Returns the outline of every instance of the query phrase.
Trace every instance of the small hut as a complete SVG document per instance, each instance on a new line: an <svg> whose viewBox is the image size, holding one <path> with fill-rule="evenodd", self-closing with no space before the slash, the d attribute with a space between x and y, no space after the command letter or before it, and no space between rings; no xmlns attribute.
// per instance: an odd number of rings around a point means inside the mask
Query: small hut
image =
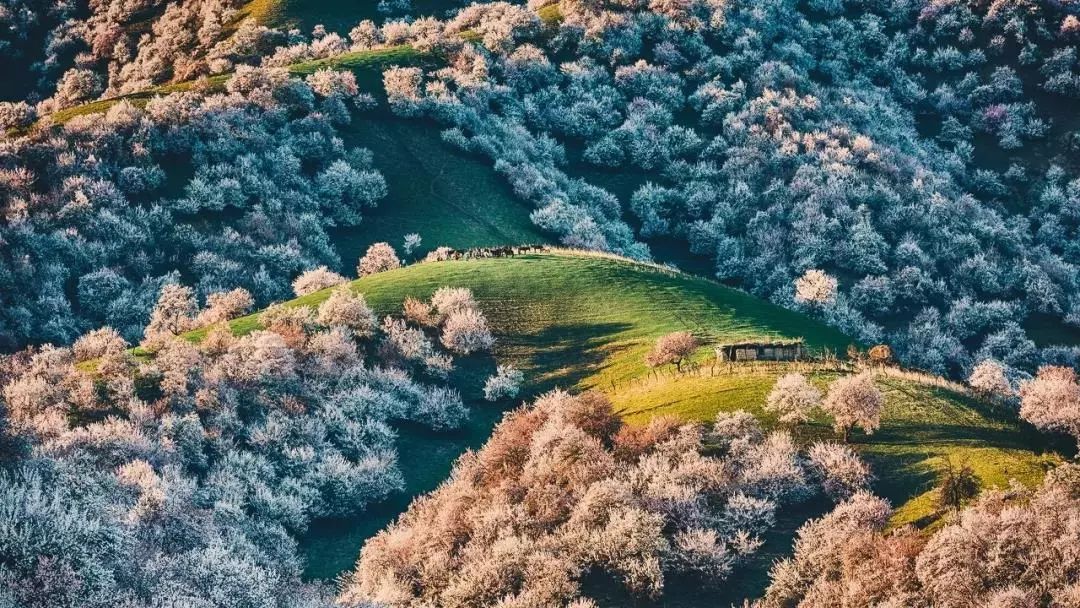
<svg viewBox="0 0 1080 608"><path fill-rule="evenodd" d="M752 341L716 345L715 350L717 360L723 362L753 361L757 360L772 361L790 361L804 359L808 355L803 339L796 340Z"/></svg>

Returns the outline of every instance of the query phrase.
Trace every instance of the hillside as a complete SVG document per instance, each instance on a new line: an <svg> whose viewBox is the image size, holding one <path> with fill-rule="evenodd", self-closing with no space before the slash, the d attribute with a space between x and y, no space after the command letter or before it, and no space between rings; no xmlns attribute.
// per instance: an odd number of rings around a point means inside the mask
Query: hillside
<svg viewBox="0 0 1080 608"><path fill-rule="evenodd" d="M352 284L379 314L397 313L405 296L428 297L436 288L446 285L471 288L500 338L495 357L513 363L525 372L537 392L556 387L602 388L645 375L644 356L654 339L668 332L687 329L709 342L757 338L804 338L811 349L841 351L850 342L841 333L794 313L714 282L604 255L554 252L504 258L418 264L357 280ZM257 314L231 321L234 333L243 334L257 328ZM314 306L330 295L327 290L287 302L293 306ZM202 335L196 331L191 337L197 341Z"/></svg>
<svg viewBox="0 0 1080 608"><path fill-rule="evenodd" d="M424 240L417 252L418 257L437 246L448 246L460 249L501 245L505 243L546 243L550 239L531 222L529 205L514 195L501 176L483 159L465 154L442 141L437 125L380 115L356 117L342 132L347 145L365 147L373 152L375 166L386 179L389 195L377 207L367 212L360 226L331 230L331 237L343 264L342 273L353 274L356 261L372 243L389 240L397 245L407 233L419 233Z"/></svg>
<svg viewBox="0 0 1080 608"><path fill-rule="evenodd" d="M1080 0L856 3L790 0L102 0L88 4L6 0L0 7L0 71L11 85L0 97L0 435L0 607L217 606L272 608L575 608L1080 606L1080 217Z"/></svg>
<svg viewBox="0 0 1080 608"><path fill-rule="evenodd" d="M362 89L376 93L382 91L381 80L383 71L391 66L422 65L435 61L434 57L417 51L407 44L382 48L344 53L329 58L299 62L287 67L289 73L296 76L305 76L325 68L352 71ZM48 116L48 120L39 121L38 125L49 124L63 124L78 116L103 113L121 101L126 101L138 107L144 107L154 96L190 90L198 86L206 86L211 91L224 91L224 85L233 74L229 72L208 77L201 83L197 81L187 81L153 87L144 91L88 102L60 110Z"/></svg>
<svg viewBox="0 0 1080 608"><path fill-rule="evenodd" d="M843 335L814 321L710 281L609 257L557 252L507 258L418 264L357 280L352 284L380 315L398 312L405 296L427 297L441 285L469 287L490 319L499 340L494 357L501 363L510 362L525 371L530 396L557 387L605 391L626 419L634 424L663 413L708 422L720 411L748 409L771 425L776 423L760 409L777 375L796 366L822 386L838 372L805 364L742 364L729 368L709 366L710 350L704 346L697 357L706 364L689 374L649 373L642 359L656 337L675 330L690 330L707 342L766 337L803 337L814 351L842 352L849 341ZM924 375L896 373L878 379L888 401L881 430L871 437L856 434L853 445L870 461L878 478L874 489L898 507L893 523L935 524L933 497L936 472L946 459L969 462L985 487L1006 485L1011 477L1032 485L1060 458L1042 451L1046 441L1004 409L970 398L961 387ZM480 446L501 411L480 399L478 388L494 364L490 359L461 359L453 379L475 411L468 429L448 435L402 429L401 459L411 496L430 490L443 480L453 459L465 448ZM404 496L367 513L361 521L322 522L314 527L305 544L309 576L329 579L351 565L361 544L409 503ZM821 506L809 505L772 536L775 542L759 558L753 574L741 578L739 588L748 593L761 584L769 561L787 551L794 528ZM801 441L833 437L825 420L819 419L793 431ZM255 314L231 322L234 333L245 333L258 327ZM315 305L329 295L325 290L293 301L289 305Z"/></svg>
<svg viewBox="0 0 1080 608"><path fill-rule="evenodd" d="M378 314L397 313L405 296L427 297L441 285L470 287L491 322L498 340L495 357L500 363L510 362L526 373L528 395L538 394L556 387L610 390L611 384L625 385L647 373L642 359L656 336L686 328L707 339L722 340L761 337L804 337L812 348L841 350L848 340L834 330L716 283L621 260L587 254L552 253L509 258L419 264L357 280L353 284ZM434 489L446 476L453 460L466 448L481 446L502 410L480 399L479 387L494 365L490 359L460 359L453 380L474 412L468 428L458 433L435 434L405 427L399 440L401 466L408 484L406 495L369 510L359 521L333 521L314 526L304 546L308 561L308 576L331 579L352 566L363 542L405 509L411 497ZM257 327L257 314L232 321L233 332L245 333ZM328 296L326 291L293 300L291 305L315 305ZM190 338L198 340L204 332L195 332Z"/></svg>

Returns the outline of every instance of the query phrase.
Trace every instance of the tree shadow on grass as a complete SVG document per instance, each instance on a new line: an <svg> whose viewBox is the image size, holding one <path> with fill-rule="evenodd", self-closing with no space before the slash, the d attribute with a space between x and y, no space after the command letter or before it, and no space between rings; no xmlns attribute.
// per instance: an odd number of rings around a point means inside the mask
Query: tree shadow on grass
<svg viewBox="0 0 1080 608"><path fill-rule="evenodd" d="M932 451L914 451L902 453L862 453L863 458L875 473L875 479L871 486L874 493L890 501L893 507L897 507L929 490L934 485L936 477L935 471L925 465L925 460L935 455Z"/></svg>
<svg viewBox="0 0 1080 608"><path fill-rule="evenodd" d="M900 445L916 445L934 443L967 444L1007 449L1023 449L1028 450L1046 443L1037 436L1030 436L1020 428L979 428L964 424L904 423L884 427L868 441L877 444Z"/></svg>
<svg viewBox="0 0 1080 608"><path fill-rule="evenodd" d="M565 388L576 386L589 377L600 371L605 361L630 346L615 344L617 335L632 328L632 324L608 322L604 323L583 323L568 325L555 325L533 334L516 337L508 347L523 358L521 364L526 373L530 394L536 395L558 387Z"/></svg>

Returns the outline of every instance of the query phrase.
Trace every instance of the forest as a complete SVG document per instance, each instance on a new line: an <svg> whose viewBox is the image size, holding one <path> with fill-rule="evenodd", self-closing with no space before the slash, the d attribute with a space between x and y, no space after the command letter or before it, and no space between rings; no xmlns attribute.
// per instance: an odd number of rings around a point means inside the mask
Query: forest
<svg viewBox="0 0 1080 608"><path fill-rule="evenodd" d="M0 452L0 608L574 608L738 606L758 608L1080 608L1080 119L1080 0L493 0L0 0Z"/></svg>

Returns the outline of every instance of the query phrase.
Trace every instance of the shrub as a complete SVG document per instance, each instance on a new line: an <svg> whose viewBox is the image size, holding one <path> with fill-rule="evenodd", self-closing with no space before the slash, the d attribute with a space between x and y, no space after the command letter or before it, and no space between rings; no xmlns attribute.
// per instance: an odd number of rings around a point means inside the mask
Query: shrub
<svg viewBox="0 0 1080 608"><path fill-rule="evenodd" d="M662 415L651 418L647 424L640 426L622 426L615 437L614 446L616 456L621 460L633 462L659 444L673 437L683 423L678 418L668 415Z"/></svg>
<svg viewBox="0 0 1080 608"><path fill-rule="evenodd" d="M614 410L611 401L603 393L594 390L580 394L573 401L568 403L562 413L569 423L602 442L605 446L609 446L623 427L622 420Z"/></svg>
<svg viewBox="0 0 1080 608"><path fill-rule="evenodd" d="M325 265L320 267L306 271L295 279L292 284L294 294L297 296L302 296L347 282L346 278L330 270Z"/></svg>
<svg viewBox="0 0 1080 608"><path fill-rule="evenodd" d="M369 247L365 255L360 258L357 268L358 275L362 277L401 267L400 262L392 246L387 243L375 243Z"/></svg>
<svg viewBox="0 0 1080 608"><path fill-rule="evenodd" d="M60 108L65 108L93 98L100 94L104 88L100 77L92 71L83 69L72 69L65 72L58 83L54 99Z"/></svg>
<svg viewBox="0 0 1080 608"><path fill-rule="evenodd" d="M321 69L306 77L306 82L310 85L313 92L324 97L334 97L349 98L357 95L359 91L355 76L352 72L327 69Z"/></svg>
<svg viewBox="0 0 1080 608"><path fill-rule="evenodd" d="M1020 391L1021 403L1020 416L1039 429L1066 432L1080 442L1080 390L1075 371L1070 368L1055 366L1045 366L1040 368L1035 378L1021 384Z"/></svg>
<svg viewBox="0 0 1080 608"><path fill-rule="evenodd" d="M668 334L659 338L650 352L646 357L646 364L650 367L658 367L669 364L674 364L677 370L681 372L681 366L693 353L698 348L699 344L697 340L690 332L681 331Z"/></svg>
<svg viewBox="0 0 1080 608"><path fill-rule="evenodd" d="M367 337L374 333L377 323L376 315L367 304L362 294L354 292L346 285L335 289L327 299L319 305L315 319L318 324L328 327L340 326L350 329L356 335L360 337Z"/></svg>
<svg viewBox="0 0 1080 608"><path fill-rule="evenodd" d="M315 373L330 375L337 374L360 362L360 355L352 332L339 325L327 331L317 333L311 336L307 342L305 350L312 360L312 367Z"/></svg>
<svg viewBox="0 0 1080 608"><path fill-rule="evenodd" d="M446 377L452 367L452 360L448 357L437 352L434 346L422 330L408 327L404 321L388 317L383 318L382 328L384 337L380 347L380 352L385 359L392 361L410 362L422 365L429 374L439 377Z"/></svg>
<svg viewBox="0 0 1080 608"><path fill-rule="evenodd" d="M227 292L217 292L209 294L206 301L206 306L195 318L194 325L199 327L227 321L235 318L247 312L254 305L254 299L248 291L242 288L238 288Z"/></svg>
<svg viewBox="0 0 1080 608"><path fill-rule="evenodd" d="M406 320L423 327L436 327L439 323L439 319L437 314L432 305L431 305L411 296L407 296L403 302L403 314Z"/></svg>
<svg viewBox="0 0 1080 608"><path fill-rule="evenodd" d="M848 442L850 431L857 426L869 435L880 426L880 418L885 399L879 389L875 386L872 374L866 372L856 375L842 377L832 382L829 387L828 392L822 404L823 409L834 418L833 429L842 434L844 442Z"/></svg>
<svg viewBox="0 0 1080 608"><path fill-rule="evenodd" d="M812 445L808 451L810 468L828 494L837 499L847 499L859 491L866 490L872 477L869 468L850 447L832 443L819 442Z"/></svg>
<svg viewBox="0 0 1080 608"><path fill-rule="evenodd" d="M440 246L429 252L425 257L423 261L426 262L433 262L446 261L450 259L453 251L450 247Z"/></svg>
<svg viewBox="0 0 1080 608"><path fill-rule="evenodd" d="M509 365L498 365L496 372L487 379L484 386L484 396L487 401L497 401L501 399L512 399L517 397L522 383L524 379L524 374L520 371Z"/></svg>
<svg viewBox="0 0 1080 608"><path fill-rule="evenodd" d="M410 256L421 246L422 240L421 236L416 233L411 233L404 236L403 249L405 255Z"/></svg>
<svg viewBox="0 0 1080 608"><path fill-rule="evenodd" d="M968 379L968 385L986 397L1005 398L1011 397L1016 394L1005 374L1005 368L996 361L987 358L974 367Z"/></svg>
<svg viewBox="0 0 1080 608"><path fill-rule="evenodd" d="M471 290L467 288L463 288L441 287L432 294L431 302L432 306L438 315L440 319L444 320L452 313L468 310L474 310L478 308Z"/></svg>
<svg viewBox="0 0 1080 608"><path fill-rule="evenodd" d="M819 269L812 269L807 271L795 281L795 300L799 302L817 305L829 304L835 301L837 293L837 280Z"/></svg>
<svg viewBox="0 0 1080 608"><path fill-rule="evenodd" d="M766 398L765 410L778 416L779 420L784 423L797 423L807 421L813 409L821 405L822 396L820 391L813 387L803 375L796 373L790 373L780 377Z"/></svg>
<svg viewBox="0 0 1080 608"><path fill-rule="evenodd" d="M105 327L88 333L77 340L72 347L73 352L77 361L85 361L110 355L116 355L124 352L127 348L128 344L117 331L111 328Z"/></svg>
<svg viewBox="0 0 1080 608"><path fill-rule="evenodd" d="M168 284L161 289L157 302L151 314L150 321L145 330L146 339L151 340L160 336L173 336L178 335L193 328L195 324L194 318L197 312L197 306L193 292L189 287L173 284Z"/></svg>
<svg viewBox="0 0 1080 608"><path fill-rule="evenodd" d="M441 342L445 347L458 354L467 355L477 352L489 351L493 348L495 339L488 327L486 318L480 311L473 309L460 309L449 313L444 322L442 328Z"/></svg>
<svg viewBox="0 0 1080 608"><path fill-rule="evenodd" d="M306 306L287 306L283 304L274 304L262 311L259 315L259 322L262 326L284 338L291 347L300 347L306 339L308 332L315 326L314 311Z"/></svg>
<svg viewBox="0 0 1080 608"><path fill-rule="evenodd" d="M30 126L36 118L36 112L33 107L24 102L0 102L0 131L6 131L10 129L21 129Z"/></svg>

